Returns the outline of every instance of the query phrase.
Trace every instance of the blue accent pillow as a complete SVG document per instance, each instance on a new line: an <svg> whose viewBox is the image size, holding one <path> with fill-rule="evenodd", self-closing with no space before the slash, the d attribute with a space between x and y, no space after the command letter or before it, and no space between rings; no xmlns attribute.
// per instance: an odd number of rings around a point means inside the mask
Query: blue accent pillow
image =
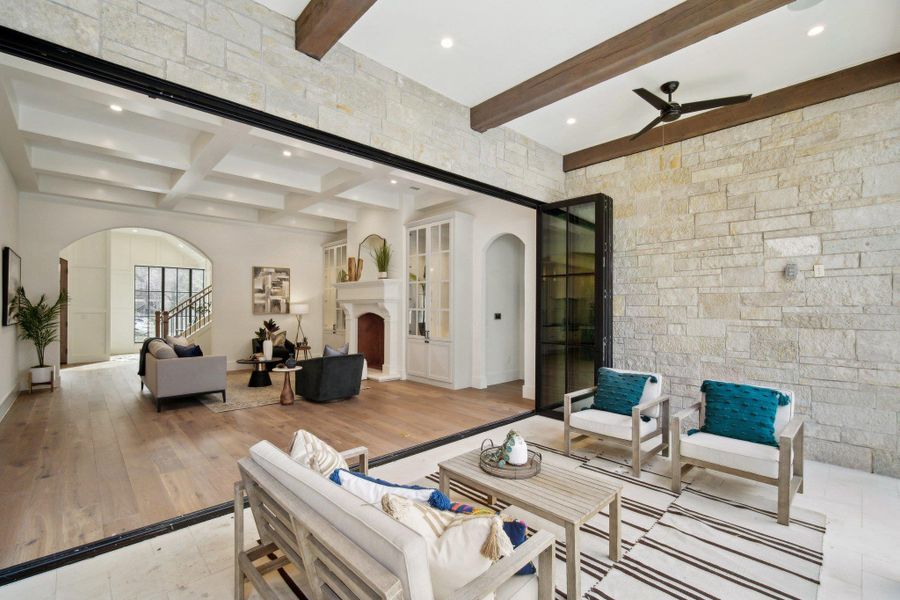
<svg viewBox="0 0 900 600"><path fill-rule="evenodd" d="M708 380L702 382L701 391L705 393L705 421L700 430L704 432L745 441L778 447L774 429L775 418L778 407L787 405L791 401L789 396L777 390L747 385Z"/></svg>
<svg viewBox="0 0 900 600"><path fill-rule="evenodd" d="M655 383L657 380L655 376L635 373L623 373L605 367L598 369L597 384L594 401L590 408L631 416L633 407L640 403L646 383L648 379Z"/></svg>
<svg viewBox="0 0 900 600"><path fill-rule="evenodd" d="M524 521L515 519L511 520L504 520L503 525L503 529L515 549L527 540L527 527ZM533 563L529 562L518 571L515 575L528 575L536 573L536 569Z"/></svg>
<svg viewBox="0 0 900 600"><path fill-rule="evenodd" d="M204 356L201 349L197 344L193 344L188 346L180 345L175 345L174 348L175 352L178 357L199 357Z"/></svg>

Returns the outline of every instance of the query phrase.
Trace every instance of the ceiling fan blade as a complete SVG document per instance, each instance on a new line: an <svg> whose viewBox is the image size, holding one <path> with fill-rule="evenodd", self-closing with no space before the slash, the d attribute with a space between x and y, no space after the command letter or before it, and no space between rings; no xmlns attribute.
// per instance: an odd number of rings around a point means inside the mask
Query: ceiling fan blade
<svg viewBox="0 0 900 600"><path fill-rule="evenodd" d="M661 116L653 120L636 134L629 139L632 141L645 133L656 125L663 120Z"/></svg>
<svg viewBox="0 0 900 600"><path fill-rule="evenodd" d="M670 104L644 88L639 88L632 91L657 109L660 110L666 109Z"/></svg>
<svg viewBox="0 0 900 600"><path fill-rule="evenodd" d="M681 105L681 114L689 113L730 105L741 103L751 99L752 94L746 94L744 95L727 97L702 101L686 103Z"/></svg>

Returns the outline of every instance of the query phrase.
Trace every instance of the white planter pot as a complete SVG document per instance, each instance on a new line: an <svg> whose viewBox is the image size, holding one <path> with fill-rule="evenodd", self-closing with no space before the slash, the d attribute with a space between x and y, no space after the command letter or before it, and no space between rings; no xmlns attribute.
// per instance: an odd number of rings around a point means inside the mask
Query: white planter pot
<svg viewBox="0 0 900 600"><path fill-rule="evenodd" d="M50 366L48 367L33 367L30 369L31 375L31 380L33 384L48 383L51 381L54 367Z"/></svg>
<svg viewBox="0 0 900 600"><path fill-rule="evenodd" d="M378 272L378 279L387 279L388 277L388 272Z"/></svg>
<svg viewBox="0 0 900 600"><path fill-rule="evenodd" d="M527 446L526 443L522 437L517 435L514 440L512 449L510 450L508 463L512 465L524 465L528 460Z"/></svg>
<svg viewBox="0 0 900 600"><path fill-rule="evenodd" d="M264 340L262 344L264 358L267 360L271 360L273 356L273 342L270 340Z"/></svg>

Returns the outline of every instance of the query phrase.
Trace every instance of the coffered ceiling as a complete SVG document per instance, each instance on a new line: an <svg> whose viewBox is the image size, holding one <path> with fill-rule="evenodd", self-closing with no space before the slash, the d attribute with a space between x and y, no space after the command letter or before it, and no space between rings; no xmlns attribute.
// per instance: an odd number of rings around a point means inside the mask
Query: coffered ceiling
<svg viewBox="0 0 900 600"><path fill-rule="evenodd" d="M396 210L404 206L421 209L470 197L469 191L293 139L73 75L5 55L0 55L0 149L22 194L35 194L63 201L73 199L326 232L342 231L363 209Z"/></svg>
<svg viewBox="0 0 900 600"><path fill-rule="evenodd" d="M667 80L681 81L675 100L685 102L746 93L759 95L898 52L900 48L900 3L895 0L798 0L511 121L507 126L564 154L637 132L657 114L630 90L641 86L655 92ZM467 106L472 107L561 62L679 4L678 0L569 0L560 3L543 0L378 0L340 40L345 45ZM260 0L262 4L295 19L306 6L308 0ZM824 25L824 32L813 37L806 34L815 25ZM450 38L453 46L444 49L440 41Z"/></svg>

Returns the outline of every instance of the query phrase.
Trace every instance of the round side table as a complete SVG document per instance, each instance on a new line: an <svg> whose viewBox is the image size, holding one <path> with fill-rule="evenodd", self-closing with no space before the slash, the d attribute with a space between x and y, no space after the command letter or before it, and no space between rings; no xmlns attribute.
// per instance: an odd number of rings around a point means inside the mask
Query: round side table
<svg viewBox="0 0 900 600"><path fill-rule="evenodd" d="M280 398L280 403L283 405L291 405L294 403L295 397L290 381L291 373L300 371L303 367L297 366L292 368L284 367L276 367L272 369L272 372L284 372L284 382Z"/></svg>
<svg viewBox="0 0 900 600"><path fill-rule="evenodd" d="M274 358L269 360L261 359L240 359L236 361L239 364L245 364L254 366L250 376L248 387L265 387L273 385L267 369L268 364L276 364L282 361Z"/></svg>

